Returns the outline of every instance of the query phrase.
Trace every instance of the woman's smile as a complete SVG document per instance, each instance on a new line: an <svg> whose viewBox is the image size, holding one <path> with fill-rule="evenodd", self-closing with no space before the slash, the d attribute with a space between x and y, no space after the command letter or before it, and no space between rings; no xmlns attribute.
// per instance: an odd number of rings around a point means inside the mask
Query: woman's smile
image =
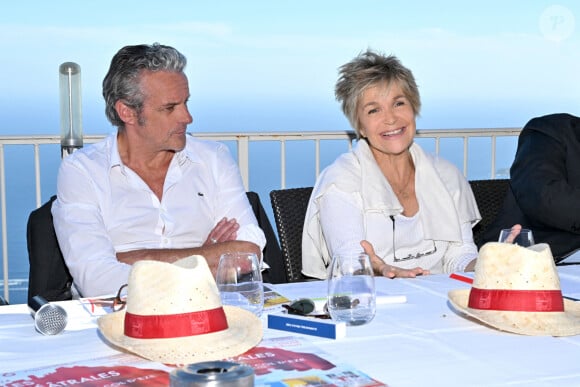
<svg viewBox="0 0 580 387"><path fill-rule="evenodd" d="M386 137L390 137L397 136L403 134L406 128L407 127L403 127L390 131L381 133L381 136Z"/></svg>

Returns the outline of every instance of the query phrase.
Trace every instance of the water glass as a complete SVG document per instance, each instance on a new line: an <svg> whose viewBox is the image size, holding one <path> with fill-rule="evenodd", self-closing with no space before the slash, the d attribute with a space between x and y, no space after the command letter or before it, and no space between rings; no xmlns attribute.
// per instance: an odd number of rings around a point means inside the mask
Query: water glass
<svg viewBox="0 0 580 387"><path fill-rule="evenodd" d="M332 260L328 281L327 309L333 320L345 322L349 325L362 325L368 323L374 318L376 310L376 295L374 277L369 257L363 253L350 255L335 255Z"/></svg>
<svg viewBox="0 0 580 387"><path fill-rule="evenodd" d="M222 254L219 261L216 278L216 283L220 292L221 301L223 305L227 305L240 307L260 316L263 310L264 298L262 277L260 267L259 260L256 254L240 252Z"/></svg>
<svg viewBox="0 0 580 387"><path fill-rule="evenodd" d="M516 244L523 247L527 247L531 246L535 244L533 235L531 230L527 229L512 228L510 229L503 229L500 231L499 242Z"/></svg>

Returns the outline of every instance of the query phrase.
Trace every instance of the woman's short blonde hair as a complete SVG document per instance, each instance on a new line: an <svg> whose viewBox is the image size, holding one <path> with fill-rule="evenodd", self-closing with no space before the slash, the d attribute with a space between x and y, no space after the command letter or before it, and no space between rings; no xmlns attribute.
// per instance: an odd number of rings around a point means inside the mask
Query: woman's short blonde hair
<svg viewBox="0 0 580 387"><path fill-rule="evenodd" d="M365 90L379 83L386 82L388 86L393 81L398 82L405 96L409 101L413 109L415 116L419 115L421 104L419 92L413 74L408 68L404 67L396 57L391 55L387 56L377 53L371 50L367 50L339 68L339 78L336 84L335 91L336 98L342 105L342 109L345 115L356 132L359 139L360 137L360 126L358 116L357 108L359 100Z"/></svg>

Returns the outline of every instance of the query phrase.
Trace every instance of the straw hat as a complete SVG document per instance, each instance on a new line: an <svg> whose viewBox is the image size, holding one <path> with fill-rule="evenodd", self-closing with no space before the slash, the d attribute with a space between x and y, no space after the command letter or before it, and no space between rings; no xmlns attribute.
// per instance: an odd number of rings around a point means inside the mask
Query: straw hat
<svg viewBox="0 0 580 387"><path fill-rule="evenodd" d="M113 344L147 359L167 364L186 364L224 359L242 354L259 343L263 334L261 320L254 314L241 308L230 306L222 306L218 289L204 257L194 255L171 264L157 261L140 261L134 264L128 279L127 302L124 310L103 316L98 319L98 327L103 336Z"/></svg>
<svg viewBox="0 0 580 387"><path fill-rule="evenodd" d="M514 244L491 242L484 245L480 250L475 269L474 281L471 289L453 290L448 293L451 304L460 311L498 329L525 335L538 335L567 336L580 334L580 304L562 298L559 278L549 246L545 244L539 244L526 248Z"/></svg>

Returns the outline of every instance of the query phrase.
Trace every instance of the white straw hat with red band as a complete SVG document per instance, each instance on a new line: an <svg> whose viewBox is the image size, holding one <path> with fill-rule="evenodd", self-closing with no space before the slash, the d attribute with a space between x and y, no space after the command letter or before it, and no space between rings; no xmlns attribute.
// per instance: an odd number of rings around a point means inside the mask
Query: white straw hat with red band
<svg viewBox="0 0 580 387"><path fill-rule="evenodd" d="M263 335L261 320L254 314L241 308L230 306L222 306L219 291L205 259L201 256L193 256L179 260L173 264L157 261L139 261L133 265L128 281L126 306L124 310L103 316L98 319L98 327L103 336L112 344L147 359L167 364L187 364L224 359L242 354L259 343Z"/></svg>
<svg viewBox="0 0 580 387"><path fill-rule="evenodd" d="M547 244L538 244L525 248L514 244L491 242L481 247L476 265L474 279L471 289L453 290L448 293L451 304L458 310L492 327L505 331L526 335L538 335L567 336L580 334L580 304L562 297L560 282L551 251Z"/></svg>

